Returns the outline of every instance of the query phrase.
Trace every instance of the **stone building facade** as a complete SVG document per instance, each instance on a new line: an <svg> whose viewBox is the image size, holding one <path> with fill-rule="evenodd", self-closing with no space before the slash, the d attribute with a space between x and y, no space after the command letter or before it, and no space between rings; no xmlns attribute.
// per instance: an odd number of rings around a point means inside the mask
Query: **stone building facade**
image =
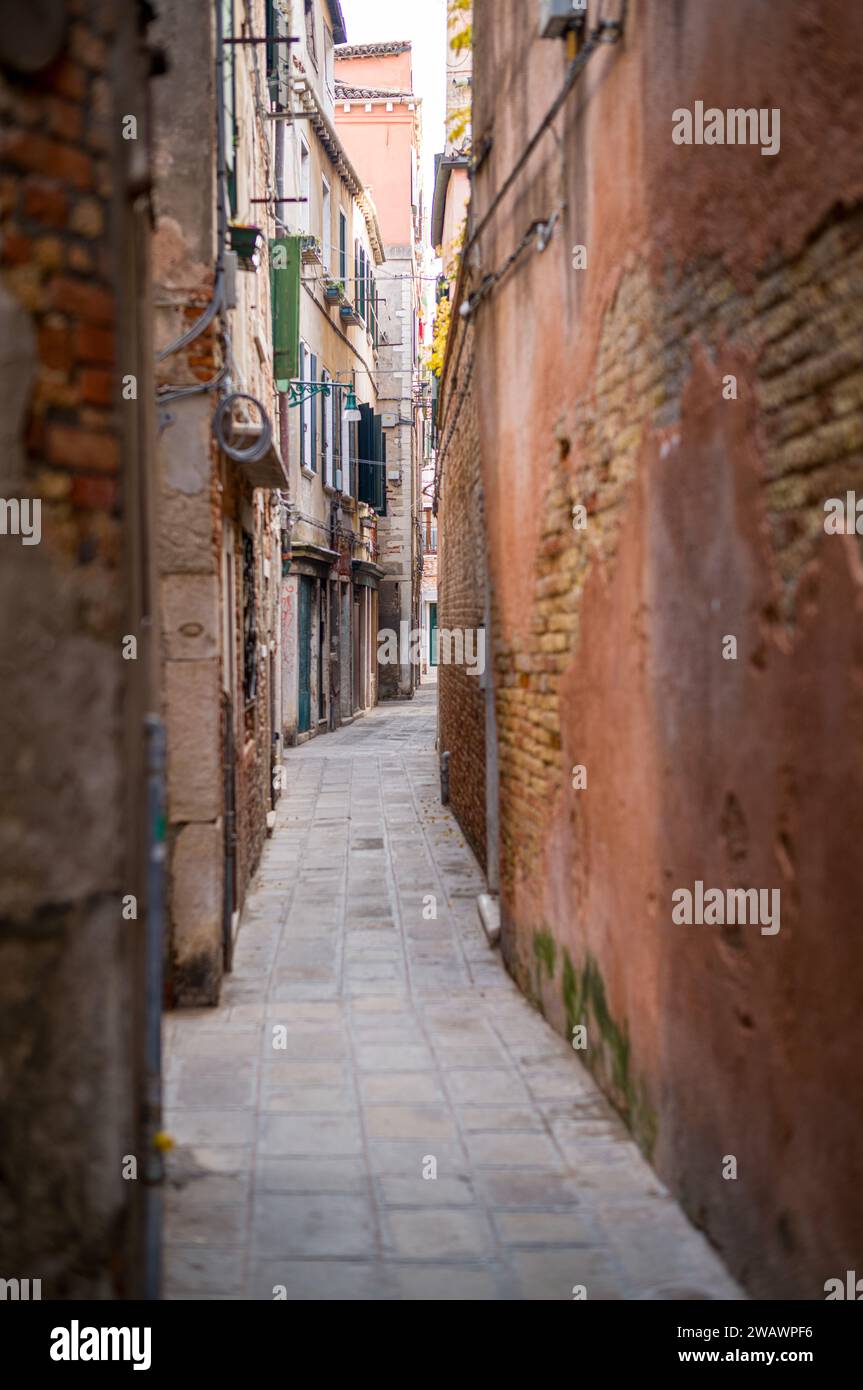
<svg viewBox="0 0 863 1390"><path fill-rule="evenodd" d="M421 145L420 102L413 92L411 45L405 42L340 46L336 51L336 118L338 130L377 208L384 241L384 259L378 270L378 310L380 329L377 382L378 409L385 426L386 511L378 526L379 559L382 571L379 605L379 627L399 636L399 660L379 664L378 685L380 698L411 698L418 682L420 662L410 660L411 639L419 630L421 582L421 478L424 422L419 381L422 246Z"/></svg>
<svg viewBox="0 0 863 1390"><path fill-rule="evenodd" d="M0 41L0 395L4 403L0 457L0 644L4 712L0 732L0 1108L4 1117L0 1169L0 1278L40 1280L43 1300L154 1296L158 1283L158 1243L144 1237L156 1200L154 1187L127 1179L133 1160L139 1177L155 1177L153 1139L159 1125L158 1040L161 1000L146 983L160 964L159 851L158 611L154 577L156 535L151 465L153 380L150 331L150 51L143 7L129 0L85 4L64 0L42 7L38 23L3 24ZM148 781L157 798L148 811Z"/></svg>
<svg viewBox="0 0 863 1390"><path fill-rule="evenodd" d="M853 69L863 40L862 16L840 3L820 7L628 5L623 35L608 7L588 3L584 34L548 42L519 0L478 0L474 6L474 188L463 299L474 327L473 404L477 417L488 541L500 766L502 947L512 973L561 1032L587 1027L587 1060L659 1171L755 1295L822 1298L825 1278L854 1265L863 1233L848 1118L859 1106L863 1076L852 1021L863 978L856 914L863 886L855 845L863 774L853 732L860 725L860 554L856 536L824 533L825 502L853 490L861 468L861 243L863 183L852 142L838 140L828 161L813 131L852 128L861 100ZM675 923L671 894L700 882L726 888L780 891L781 931ZM781 152L740 144L676 143L673 118L708 97L720 110L781 110ZM461 467L458 434L442 452L442 496ZM442 592L454 592L464 575L448 573L450 522L444 526ZM726 1155L736 1156L737 1181L722 1180ZM527 154L524 132L543 132Z"/></svg>
<svg viewBox="0 0 863 1390"><path fill-rule="evenodd" d="M276 228L272 201L275 125L269 120L264 46L234 41L267 31L265 0L243 7L238 0L198 11L176 0L161 6L155 33L174 61L157 91L154 279L159 398L158 451L161 482L159 547L164 703L168 756L169 894L168 1000L182 1005L215 1003L231 951L244 893L259 855L275 803L279 754L276 696L280 665L281 510L278 492L287 485L274 380L269 246ZM215 134L202 159L199 131L203 119Z"/></svg>
<svg viewBox="0 0 863 1390"><path fill-rule="evenodd" d="M287 747L334 729L371 709L377 701L378 588L383 572L378 562L378 518L385 506L384 464L373 457L383 453L377 386L379 339L377 272L383 260L383 239L375 207L338 134L334 106L336 44L347 36L339 4L310 3L288 60L291 82L274 81L277 111L276 176L279 197L302 200L276 203L278 232L286 247L300 245L289 293L297 296L297 318L277 383L290 482L283 495L282 670L281 704L283 741Z"/></svg>

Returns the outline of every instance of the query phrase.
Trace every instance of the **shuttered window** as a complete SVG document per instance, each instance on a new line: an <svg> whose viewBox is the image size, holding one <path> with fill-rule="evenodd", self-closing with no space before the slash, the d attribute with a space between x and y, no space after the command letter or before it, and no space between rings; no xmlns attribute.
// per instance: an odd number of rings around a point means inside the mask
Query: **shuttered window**
<svg viewBox="0 0 863 1390"><path fill-rule="evenodd" d="M371 506L381 515L386 515L386 441L382 426L382 417L374 414L371 406L360 404L361 420L359 425L358 500Z"/></svg>
<svg viewBox="0 0 863 1390"><path fill-rule="evenodd" d="M340 209L339 214L339 278L347 291L348 268L347 257L348 253L347 242L347 219L344 211Z"/></svg>

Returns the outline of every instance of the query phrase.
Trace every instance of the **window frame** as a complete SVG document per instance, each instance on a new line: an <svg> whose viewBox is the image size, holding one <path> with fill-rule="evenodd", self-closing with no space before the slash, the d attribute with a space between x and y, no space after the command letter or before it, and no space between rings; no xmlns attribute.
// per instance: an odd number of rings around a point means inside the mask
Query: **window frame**
<svg viewBox="0 0 863 1390"><path fill-rule="evenodd" d="M301 202L297 205L300 231L304 235L308 236L311 232L311 148L302 133L298 131L299 153L300 168L299 173L299 192L300 198L305 197L305 202Z"/></svg>
<svg viewBox="0 0 863 1390"><path fill-rule="evenodd" d="M312 417L313 397L310 396L303 400L300 406L301 440L300 457L302 469L310 472L314 471L312 451L313 445ZM311 351L307 343L300 339L300 384L301 388L310 381Z"/></svg>
<svg viewBox="0 0 863 1390"><path fill-rule="evenodd" d="M321 368L321 381L329 383L330 387L329 394L320 391L321 411L321 441L322 477L324 485L328 487L334 487L333 452L333 403L335 394L330 373L326 368Z"/></svg>
<svg viewBox="0 0 863 1390"><path fill-rule="evenodd" d="M330 183L322 172L321 177L322 200L321 221L322 265L325 273L329 275L331 271L332 257L332 192Z"/></svg>
<svg viewBox="0 0 863 1390"><path fill-rule="evenodd" d="M339 206L339 280L347 290L348 276L348 220L347 215L343 207Z"/></svg>

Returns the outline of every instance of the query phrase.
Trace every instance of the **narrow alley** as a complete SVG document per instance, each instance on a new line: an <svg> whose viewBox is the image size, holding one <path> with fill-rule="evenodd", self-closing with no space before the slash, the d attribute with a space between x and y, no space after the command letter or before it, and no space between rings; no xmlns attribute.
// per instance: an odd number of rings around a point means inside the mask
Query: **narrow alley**
<svg viewBox="0 0 863 1390"><path fill-rule="evenodd" d="M411 702L385 706L326 740L312 740L289 756L290 786L249 896L220 1007L166 1016L166 1126L177 1146L170 1156L165 1238L166 1298L493 1300L740 1297L720 1262L672 1201L571 1049L525 1001L483 936L475 903L484 881L453 817L440 803L435 740L436 693L426 688Z"/></svg>
<svg viewBox="0 0 863 1390"><path fill-rule="evenodd" d="M689 1360L841 1362L834 1301L863 1301L863 936L863 175L855 133L863 121L863 6L834 0L294 0L0 0L0 799L0 1302L43 1304L53 1361L135 1360L135 1369L231 1373L230 1356L280 1365L287 1323L268 1302L588 1302L592 1343L641 1374ZM45 1363L35 1317L20 1319L22 1350ZM208 1302L232 1304L215 1338Z"/></svg>

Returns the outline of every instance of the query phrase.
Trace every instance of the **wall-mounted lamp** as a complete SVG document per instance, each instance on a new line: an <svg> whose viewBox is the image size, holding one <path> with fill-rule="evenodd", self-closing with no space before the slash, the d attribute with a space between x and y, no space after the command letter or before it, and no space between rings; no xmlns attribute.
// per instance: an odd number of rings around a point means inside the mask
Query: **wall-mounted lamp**
<svg viewBox="0 0 863 1390"><path fill-rule="evenodd" d="M348 390L347 399L343 416L344 421L350 423L359 423L362 419L362 414L358 407L355 392L352 390Z"/></svg>

